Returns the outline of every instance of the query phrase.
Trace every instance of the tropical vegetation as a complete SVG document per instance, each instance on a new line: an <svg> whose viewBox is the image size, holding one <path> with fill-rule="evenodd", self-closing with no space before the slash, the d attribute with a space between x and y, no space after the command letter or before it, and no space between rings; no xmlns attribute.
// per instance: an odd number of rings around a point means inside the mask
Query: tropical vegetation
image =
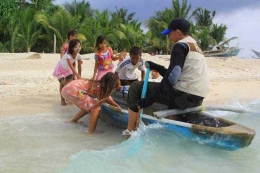
<svg viewBox="0 0 260 173"><path fill-rule="evenodd" d="M1 0L0 7L0 52L47 52L45 53L59 52L59 48L67 39L67 32L73 29L77 31L77 34L82 43L82 53L90 53L95 52L95 41L98 35L104 34L108 39L110 45L116 51L124 50L127 51L133 46L140 46L145 52L170 53L171 44L167 36L163 36L159 33L166 28L168 24L172 19L181 17L187 19L191 25L191 35L196 39L203 50L210 50L214 45L218 44L224 40L227 28L224 24L219 25L212 23L217 12L208 10L200 7L191 12L191 4L187 4L187 0L172 0L172 6L161 11L156 11L154 16L151 17L145 22L135 19L135 13L129 13L127 9L115 7L115 11L112 12L107 9L102 11L92 9L90 3L84 0L79 2L75 0L69 3L66 3L61 6L53 4L53 0Z"/></svg>

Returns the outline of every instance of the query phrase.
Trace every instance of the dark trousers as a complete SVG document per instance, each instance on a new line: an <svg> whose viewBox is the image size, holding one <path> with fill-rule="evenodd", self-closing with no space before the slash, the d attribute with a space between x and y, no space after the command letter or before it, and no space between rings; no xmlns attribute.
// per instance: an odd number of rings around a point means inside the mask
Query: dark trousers
<svg viewBox="0 0 260 173"><path fill-rule="evenodd" d="M164 95L156 97L156 102L167 105L169 109L184 109L199 106L201 105L203 101L203 97L201 97L187 93L172 88L172 91L166 95ZM143 86L143 82L139 81L133 82L129 89L128 94L127 100L127 104L130 109L135 112L138 112L138 107L137 103L141 96ZM152 95L160 84L161 83L153 82L149 82L148 84L146 96L148 97Z"/></svg>

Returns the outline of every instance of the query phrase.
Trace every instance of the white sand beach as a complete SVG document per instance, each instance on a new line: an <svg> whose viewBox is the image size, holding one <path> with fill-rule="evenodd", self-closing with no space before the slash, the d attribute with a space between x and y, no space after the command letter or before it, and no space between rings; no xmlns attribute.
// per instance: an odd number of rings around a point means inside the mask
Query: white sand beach
<svg viewBox="0 0 260 173"><path fill-rule="evenodd" d="M58 80L51 75L59 59L59 54L39 54L30 52L32 53L0 53L0 116L17 115L30 115L52 113L57 111L66 111L77 112L77 107L70 105L64 107L60 105L59 86ZM206 57L209 72L210 84L210 92L204 101L204 105L228 105L238 101L240 103L247 103L260 98L260 60L256 59L246 59L231 57L225 60L213 57ZM82 55L83 59L82 70L82 76L88 78L92 77L94 66L94 54ZM149 60L163 65L167 67L169 63L169 56L163 55L151 56L148 54L143 54L142 58L145 60ZM159 77L157 81L162 80ZM117 62L114 62L116 67ZM139 71L136 72L140 75Z"/></svg>

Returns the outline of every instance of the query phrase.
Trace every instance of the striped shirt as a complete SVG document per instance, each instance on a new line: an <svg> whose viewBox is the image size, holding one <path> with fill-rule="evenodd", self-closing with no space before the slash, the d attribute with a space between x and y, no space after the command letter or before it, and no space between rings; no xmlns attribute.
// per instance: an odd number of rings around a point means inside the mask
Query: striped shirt
<svg viewBox="0 0 260 173"><path fill-rule="evenodd" d="M117 67L115 71L115 72L119 74L118 75L121 80L134 80L138 79L137 75L136 75L135 71L138 67L138 70L143 71L145 71L144 63L142 58L140 58L139 62L135 65L134 66L131 62L131 58L129 57L128 57L124 59Z"/></svg>

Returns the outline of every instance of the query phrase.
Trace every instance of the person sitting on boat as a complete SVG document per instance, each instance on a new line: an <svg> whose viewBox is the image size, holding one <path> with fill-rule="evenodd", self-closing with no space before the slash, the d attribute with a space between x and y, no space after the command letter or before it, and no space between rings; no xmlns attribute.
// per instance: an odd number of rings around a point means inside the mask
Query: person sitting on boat
<svg viewBox="0 0 260 173"><path fill-rule="evenodd" d="M164 35L169 35L169 38L173 43L171 51L170 63L168 69L163 66L154 63L150 61L146 61L150 69L158 71L163 78L160 83L154 82L148 82L147 97L140 99L143 85L143 82L139 81L133 82L129 89L127 101L129 118L127 129L122 133L128 135L130 131L136 130L138 126L139 109L151 106L155 101L167 105L169 109L184 109L201 105L204 98L209 91L209 86L207 66L204 56L201 50L194 39L188 35L190 27L189 21L181 18L178 18L171 21L167 27L169 28L160 33Z"/></svg>
<svg viewBox="0 0 260 173"><path fill-rule="evenodd" d="M141 58L142 54L142 52L141 48L135 46L131 48L129 53L130 55L130 57L125 58L117 67L115 71L116 74L118 74L122 86L129 85L138 80L137 73L136 75L135 71L137 68L141 71L141 81L145 80L144 79L145 73L145 69L143 59Z"/></svg>
<svg viewBox="0 0 260 173"><path fill-rule="evenodd" d="M86 115L86 114L91 112L90 118L90 122L89 127L87 132L90 133L94 133L96 128L97 123L101 104L106 101L113 106L118 107L116 108L121 109L121 107L112 99L111 95L116 88L119 89L120 87L120 81L117 75L111 72L108 72L99 80L81 79L75 80L69 83L65 86L63 88L61 92L62 96L67 100L71 102L80 108L80 111L74 116L70 122L75 123L81 118Z"/></svg>

